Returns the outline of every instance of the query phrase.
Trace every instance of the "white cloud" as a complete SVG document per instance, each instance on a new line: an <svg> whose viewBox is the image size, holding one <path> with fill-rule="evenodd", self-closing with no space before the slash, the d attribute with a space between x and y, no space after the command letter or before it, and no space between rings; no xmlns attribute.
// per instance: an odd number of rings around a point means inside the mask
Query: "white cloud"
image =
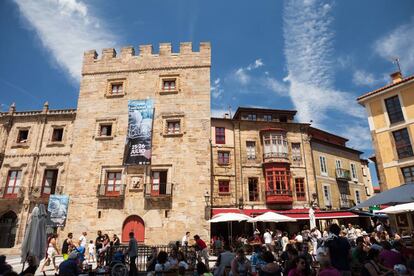
<svg viewBox="0 0 414 276"><path fill-rule="evenodd" d="M285 83L281 82L274 78L268 76L268 74L264 74L267 76L264 79L264 83L267 88L281 96L289 96L289 88Z"/></svg>
<svg viewBox="0 0 414 276"><path fill-rule="evenodd" d="M211 86L211 94L214 99L216 99L220 97L223 93L224 91L221 86L221 82L220 78L217 78L213 83Z"/></svg>
<svg viewBox="0 0 414 276"><path fill-rule="evenodd" d="M348 124L341 127L344 130L339 134L345 137L349 138L348 146L359 150L364 149L371 149L372 147L371 135L369 129L370 128L366 125L358 124Z"/></svg>
<svg viewBox="0 0 414 276"><path fill-rule="evenodd" d="M359 86L372 86L380 84L382 84L385 82L384 78L377 78L371 73L367 72L364 70L356 70L353 75L353 80L352 78L353 83Z"/></svg>
<svg viewBox="0 0 414 276"><path fill-rule="evenodd" d="M260 58L258 59L257 59L251 64L245 67L241 67L234 71L233 76L236 81L243 85L246 85L251 81L252 77L247 73L260 67L264 66L264 64Z"/></svg>
<svg viewBox="0 0 414 276"><path fill-rule="evenodd" d="M374 48L375 52L385 59L391 61L394 57L399 57L402 69L404 72L410 71L410 72L414 71L414 17L412 17L410 21L406 24L401 25L391 32L377 40L374 44Z"/></svg>
<svg viewBox="0 0 414 276"><path fill-rule="evenodd" d="M324 119L328 118L327 111L338 111L345 114L356 117L364 118L364 113L362 108L358 106L352 94L347 92L339 91L334 88L334 76L333 47L332 43L334 34L331 29L332 17L330 13L332 6L329 1L313 0L311 1L295 0L285 2L284 15L284 33L285 47L284 51L287 62L288 75L286 78L290 83L290 96L293 103L298 112L298 120L306 122L312 120L317 125L321 125Z"/></svg>
<svg viewBox="0 0 414 276"><path fill-rule="evenodd" d="M102 23L98 18L91 15L85 2L74 0L14 0L17 4L23 17L33 26L44 47L52 54L54 61L67 71L72 79L79 81L84 50L95 49L100 52L102 48L117 46L115 36L103 28L101 28Z"/></svg>

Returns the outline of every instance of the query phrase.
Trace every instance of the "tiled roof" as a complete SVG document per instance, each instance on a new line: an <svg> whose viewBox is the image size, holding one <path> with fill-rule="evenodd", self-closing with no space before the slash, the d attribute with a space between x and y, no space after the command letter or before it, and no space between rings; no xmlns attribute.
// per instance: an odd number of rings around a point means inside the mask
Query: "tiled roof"
<svg viewBox="0 0 414 276"><path fill-rule="evenodd" d="M412 75L410 76L405 78L398 82L389 84L373 91L367 93L357 98L357 101L359 101L367 97L371 96L387 89L395 86L398 85L402 84L411 80L414 79L414 75Z"/></svg>

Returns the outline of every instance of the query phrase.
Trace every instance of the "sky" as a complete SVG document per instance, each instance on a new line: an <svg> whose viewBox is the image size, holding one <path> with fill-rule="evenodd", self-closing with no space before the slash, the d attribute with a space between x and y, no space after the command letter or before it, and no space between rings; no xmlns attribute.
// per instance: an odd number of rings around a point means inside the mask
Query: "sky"
<svg viewBox="0 0 414 276"><path fill-rule="evenodd" d="M394 60L398 56L404 77L414 74L414 1L410 0L335 0L262 0L258 1L240 0L163 0L142 1L64 0L5 0L0 2L0 110L6 111L11 103L16 103L17 110L39 110L47 100L51 109L76 108L83 51L94 49L100 54L103 48L116 48L131 45L138 51L138 45L152 44L156 52L160 42L172 42L173 51L178 51L180 42L193 42L193 48L197 51L199 42L210 41L212 46L211 87L212 103L212 115L219 117L230 110L234 113L238 106L243 106L298 110L297 122L311 122L315 126L350 139L348 146L364 151L364 158L373 154L365 110L355 102L358 96L382 86L390 82L389 74L397 70Z"/></svg>

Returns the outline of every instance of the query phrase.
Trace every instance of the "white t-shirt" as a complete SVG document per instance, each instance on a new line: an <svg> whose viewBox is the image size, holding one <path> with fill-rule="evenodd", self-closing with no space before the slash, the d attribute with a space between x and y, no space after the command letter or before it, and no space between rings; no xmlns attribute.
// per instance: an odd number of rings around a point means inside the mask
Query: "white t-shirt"
<svg viewBox="0 0 414 276"><path fill-rule="evenodd" d="M93 243L89 243L88 245L88 249L89 253L94 253L95 249L95 245Z"/></svg>
<svg viewBox="0 0 414 276"><path fill-rule="evenodd" d="M271 244L272 240L272 236L269 232L265 232L263 236L265 244Z"/></svg>
<svg viewBox="0 0 414 276"><path fill-rule="evenodd" d="M87 240L85 236L83 235L82 235L79 237L80 245L81 246L85 248L86 248Z"/></svg>
<svg viewBox="0 0 414 276"><path fill-rule="evenodd" d="M303 238L302 235L298 234L295 239L297 242L303 242Z"/></svg>
<svg viewBox="0 0 414 276"><path fill-rule="evenodd" d="M182 239L181 245L184 246L188 245L185 243L188 243L188 239L187 235L184 235Z"/></svg>

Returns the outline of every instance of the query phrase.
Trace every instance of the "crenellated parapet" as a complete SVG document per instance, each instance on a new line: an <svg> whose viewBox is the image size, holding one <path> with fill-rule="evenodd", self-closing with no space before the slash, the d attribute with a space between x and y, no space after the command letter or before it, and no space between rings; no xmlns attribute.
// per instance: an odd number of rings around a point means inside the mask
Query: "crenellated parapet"
<svg viewBox="0 0 414 276"><path fill-rule="evenodd" d="M180 43L180 48L178 53L172 52L172 47L170 43L160 43L158 53L155 53L152 45L140 45L137 53L132 46L123 47L119 55L114 48L106 48L102 50L100 57L95 50L86 51L84 54L82 75L98 74L103 73L140 71L169 69L173 68L210 67L211 63L211 48L209 42L201 42L199 46L199 51L193 51L193 46L191 42Z"/></svg>

